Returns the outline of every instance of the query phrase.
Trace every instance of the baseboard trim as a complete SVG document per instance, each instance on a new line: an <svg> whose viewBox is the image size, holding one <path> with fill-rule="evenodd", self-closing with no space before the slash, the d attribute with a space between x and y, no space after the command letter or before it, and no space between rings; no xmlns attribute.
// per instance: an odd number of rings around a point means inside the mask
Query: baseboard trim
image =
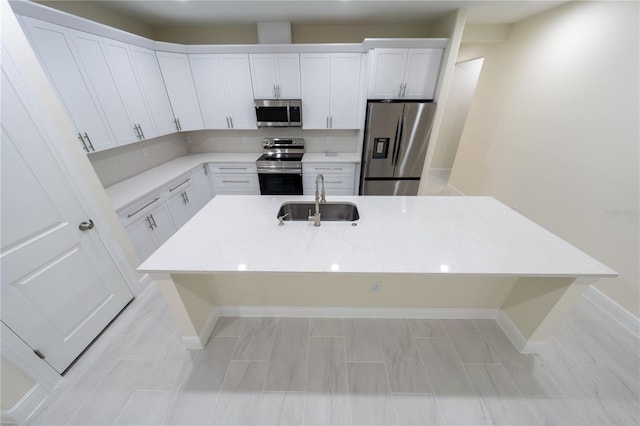
<svg viewBox="0 0 640 426"><path fill-rule="evenodd" d="M312 317L357 318L402 318L425 319L495 319L500 309L484 308L409 308L361 307L331 307L297 306L217 306L216 310L217 316L241 316L254 317L258 316L271 317Z"/></svg>
<svg viewBox="0 0 640 426"><path fill-rule="evenodd" d="M467 195L465 194L453 185L451 183L447 183L446 188L453 193L458 196L463 196Z"/></svg>
<svg viewBox="0 0 640 426"><path fill-rule="evenodd" d="M501 309L497 315L496 320L499 326L516 349L521 353L538 353L544 346L546 342L528 342L508 316Z"/></svg>
<svg viewBox="0 0 640 426"><path fill-rule="evenodd" d="M630 312L592 285L584 293L585 299L595 306L595 308L600 310L634 336L640 339L640 319L635 316Z"/></svg>
<svg viewBox="0 0 640 426"><path fill-rule="evenodd" d="M46 400L50 394L44 387L38 384L35 384L13 407L8 410L1 411L0 419L2 424L23 424L27 422Z"/></svg>
<svg viewBox="0 0 640 426"><path fill-rule="evenodd" d="M182 339L183 346L188 349L203 349L206 345L209 339L212 334L217 319L221 316L220 311L218 307L214 307L211 311L204 326L198 336L183 336Z"/></svg>

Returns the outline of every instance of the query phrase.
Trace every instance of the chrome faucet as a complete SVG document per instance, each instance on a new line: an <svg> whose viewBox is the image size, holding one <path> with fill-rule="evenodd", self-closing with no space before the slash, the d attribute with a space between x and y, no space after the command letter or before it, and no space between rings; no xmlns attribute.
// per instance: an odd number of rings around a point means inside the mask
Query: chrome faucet
<svg viewBox="0 0 640 426"><path fill-rule="evenodd" d="M322 174L318 174L316 178L315 199L315 213L313 216L309 216L309 221L314 220L314 226L319 227L321 225L320 218L321 215L319 209L319 203L326 203L324 183L324 177ZM321 180L322 184L322 188L320 192L319 185Z"/></svg>

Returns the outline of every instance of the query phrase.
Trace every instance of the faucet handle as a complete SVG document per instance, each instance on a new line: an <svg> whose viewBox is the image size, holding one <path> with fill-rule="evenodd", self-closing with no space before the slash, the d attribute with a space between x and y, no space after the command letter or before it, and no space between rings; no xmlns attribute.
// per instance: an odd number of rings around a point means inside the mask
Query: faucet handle
<svg viewBox="0 0 640 426"><path fill-rule="evenodd" d="M279 222L278 225L280 226L284 226L284 218L288 216L290 214L288 213L287 213L283 215L278 217Z"/></svg>
<svg viewBox="0 0 640 426"><path fill-rule="evenodd" d="M324 187L324 183L323 182L323 187L321 191L320 202L322 203L326 203L325 191Z"/></svg>

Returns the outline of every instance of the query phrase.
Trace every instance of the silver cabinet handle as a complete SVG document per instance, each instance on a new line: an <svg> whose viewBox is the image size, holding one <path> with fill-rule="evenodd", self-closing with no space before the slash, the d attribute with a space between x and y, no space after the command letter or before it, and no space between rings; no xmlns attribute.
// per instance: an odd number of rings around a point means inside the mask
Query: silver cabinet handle
<svg viewBox="0 0 640 426"><path fill-rule="evenodd" d="M277 97L280 98L281 98L281 93L279 84L275 87L277 87Z"/></svg>
<svg viewBox="0 0 640 426"><path fill-rule="evenodd" d="M186 201L185 194L187 194L183 191L181 194L182 200L184 205L185 204L186 206L187 202L187 199Z"/></svg>
<svg viewBox="0 0 640 426"><path fill-rule="evenodd" d="M138 128L140 132L141 138L141 139L145 139L144 133L142 129L140 124L138 124Z"/></svg>
<svg viewBox="0 0 640 426"><path fill-rule="evenodd" d="M224 170L247 170L247 167L220 167L217 169Z"/></svg>
<svg viewBox="0 0 640 426"><path fill-rule="evenodd" d="M156 225L155 218L154 219L153 214L150 214L149 217L151 221L151 222L156 229L158 228L157 223Z"/></svg>
<svg viewBox="0 0 640 426"><path fill-rule="evenodd" d="M86 231L90 230L94 228L94 223L90 218L88 222L81 222L78 227L80 231Z"/></svg>
<svg viewBox="0 0 640 426"><path fill-rule="evenodd" d="M155 199L148 203L144 206L132 213L127 215L127 218L130 218L135 215L139 212L143 210L152 204L156 202L161 199L158 197L155 198Z"/></svg>
<svg viewBox="0 0 640 426"><path fill-rule="evenodd" d="M139 126L137 123L135 126L134 124L134 130L136 131L136 135L138 140L141 140L142 138L140 131Z"/></svg>
<svg viewBox="0 0 640 426"><path fill-rule="evenodd" d="M329 128L329 116L327 116L326 119L326 127Z"/></svg>
<svg viewBox="0 0 640 426"><path fill-rule="evenodd" d="M203 164L204 175L206 175L204 176L208 175L208 169L206 164Z"/></svg>
<svg viewBox="0 0 640 426"><path fill-rule="evenodd" d="M275 98L279 97L277 95L276 85L274 83L273 88L274 99Z"/></svg>
<svg viewBox="0 0 640 426"><path fill-rule="evenodd" d="M402 93L403 83L401 83L399 87L399 89L398 96L401 97L402 97Z"/></svg>
<svg viewBox="0 0 640 426"><path fill-rule="evenodd" d="M406 97L406 83L403 83L402 88L402 97Z"/></svg>
<svg viewBox="0 0 640 426"><path fill-rule="evenodd" d="M89 145L89 146L94 153L95 151L95 149L87 133L85 131L84 136L86 138Z"/></svg>
<svg viewBox="0 0 640 426"><path fill-rule="evenodd" d="M340 181L327 181L324 183L341 184L344 182Z"/></svg>
<svg viewBox="0 0 640 426"><path fill-rule="evenodd" d="M343 170L343 168L338 167L334 168L328 167L314 167L314 170L318 171L319 170L324 170L322 171L331 170Z"/></svg>
<svg viewBox="0 0 640 426"><path fill-rule="evenodd" d="M81 134L82 133L78 133L78 137L82 144L84 150L88 153L90 152Z"/></svg>
<svg viewBox="0 0 640 426"><path fill-rule="evenodd" d="M145 217L145 220L148 224L149 229L152 230L154 229L152 224L149 218L149 216Z"/></svg>
<svg viewBox="0 0 640 426"><path fill-rule="evenodd" d="M189 194L185 191L184 190L184 194L186 201L186 203L189 203L190 201L188 195Z"/></svg>
<svg viewBox="0 0 640 426"><path fill-rule="evenodd" d="M182 131L181 123L180 122L179 118L175 118L174 121L174 122L176 125L176 127L178 131Z"/></svg>
<svg viewBox="0 0 640 426"><path fill-rule="evenodd" d="M234 128L233 121L232 117L229 117L230 124L230 128L232 129Z"/></svg>
<svg viewBox="0 0 640 426"><path fill-rule="evenodd" d="M223 183L250 183L250 181L248 180L222 180Z"/></svg>
<svg viewBox="0 0 640 426"><path fill-rule="evenodd" d="M174 187L169 190L171 192L183 185L191 180L191 178L187 178L187 179Z"/></svg>
<svg viewBox="0 0 640 426"><path fill-rule="evenodd" d="M333 128L332 120L332 116L330 116L330 128Z"/></svg>
<svg viewBox="0 0 640 426"><path fill-rule="evenodd" d="M226 119L228 129L229 127L230 129L229 117L225 117Z"/></svg>

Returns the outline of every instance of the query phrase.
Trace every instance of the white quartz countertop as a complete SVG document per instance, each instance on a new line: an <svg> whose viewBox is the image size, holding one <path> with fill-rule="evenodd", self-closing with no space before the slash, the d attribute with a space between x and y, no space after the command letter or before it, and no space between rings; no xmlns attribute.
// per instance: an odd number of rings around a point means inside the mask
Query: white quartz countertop
<svg viewBox="0 0 640 426"><path fill-rule="evenodd" d="M236 163L255 162L263 153L206 153L189 155L177 158L153 168L106 188L105 189L111 200L114 210L119 210L147 194L159 188L168 182L202 164L220 162ZM323 153L304 153L303 162L360 162L360 156L355 153L340 153L336 156L327 156Z"/></svg>
<svg viewBox="0 0 640 426"><path fill-rule="evenodd" d="M285 222L285 226L278 226L277 211L283 202L292 200L313 201L313 197L217 196L166 242L139 267L140 271L170 273L238 272L319 272L374 273L463 274L509 276L614 277L617 273L491 197L392 197L370 196L363 197L333 196L328 201L350 201L357 204L361 218L355 222L322 222L321 227L314 227L312 222Z"/></svg>

